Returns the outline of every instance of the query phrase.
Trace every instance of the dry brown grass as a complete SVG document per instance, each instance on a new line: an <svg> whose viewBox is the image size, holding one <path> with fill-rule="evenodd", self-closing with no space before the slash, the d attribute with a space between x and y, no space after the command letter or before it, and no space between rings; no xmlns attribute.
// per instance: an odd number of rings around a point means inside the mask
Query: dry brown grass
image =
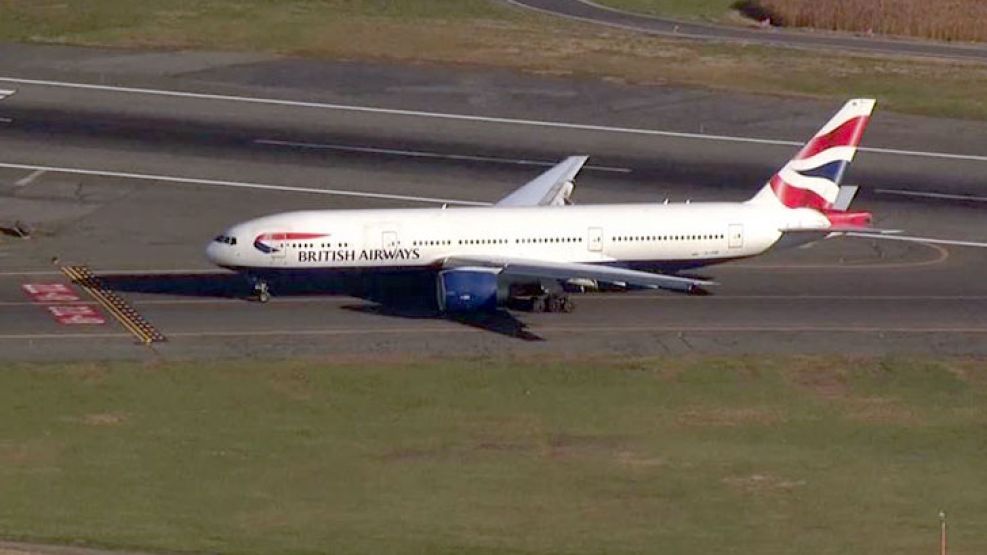
<svg viewBox="0 0 987 555"><path fill-rule="evenodd" d="M758 4L770 13L778 24L790 26L920 37L948 41L987 41L987 3L983 0L758 0Z"/></svg>

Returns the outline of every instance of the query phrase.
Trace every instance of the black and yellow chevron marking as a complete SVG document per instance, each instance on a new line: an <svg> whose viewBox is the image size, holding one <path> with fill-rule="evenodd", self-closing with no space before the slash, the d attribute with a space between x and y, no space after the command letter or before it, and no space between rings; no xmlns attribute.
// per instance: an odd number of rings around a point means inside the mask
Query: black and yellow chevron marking
<svg viewBox="0 0 987 555"><path fill-rule="evenodd" d="M119 295L113 291L106 289L100 280L85 266L64 266L60 269L75 284L81 287L112 315L143 344L166 341L165 337L152 325L148 322Z"/></svg>

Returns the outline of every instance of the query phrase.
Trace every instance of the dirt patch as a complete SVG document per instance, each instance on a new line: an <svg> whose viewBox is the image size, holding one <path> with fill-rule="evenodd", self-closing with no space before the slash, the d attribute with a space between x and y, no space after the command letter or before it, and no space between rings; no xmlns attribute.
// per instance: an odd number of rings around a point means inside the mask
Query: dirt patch
<svg viewBox="0 0 987 555"><path fill-rule="evenodd" d="M94 364L80 364L69 367L68 373L83 383L97 385L102 383L108 375L109 371L105 366Z"/></svg>
<svg viewBox="0 0 987 555"><path fill-rule="evenodd" d="M276 373L271 379L270 384L272 389L277 393L288 398L299 401L306 401L312 399L312 386L310 376L306 370L295 368Z"/></svg>
<svg viewBox="0 0 987 555"><path fill-rule="evenodd" d="M715 407L713 408L696 408L686 409L678 413L677 417L678 423L690 426L711 427L731 427L749 425L767 425L776 424L784 421L783 416L773 409L765 408L731 408Z"/></svg>
<svg viewBox="0 0 987 555"><path fill-rule="evenodd" d="M755 473L748 476L732 477L723 478L722 482L745 493L752 494L777 493L789 492L806 485L806 481L802 480L790 480L766 474Z"/></svg>
<svg viewBox="0 0 987 555"><path fill-rule="evenodd" d="M82 423L92 426L115 426L123 423L128 420L127 415L120 413L95 413L84 415L81 419Z"/></svg>
<svg viewBox="0 0 987 555"><path fill-rule="evenodd" d="M968 360L954 361L946 364L946 369L962 382L972 385L979 386L987 386L987 360L978 359Z"/></svg>
<svg viewBox="0 0 987 555"><path fill-rule="evenodd" d="M598 456L612 456L617 453L626 450L625 439L615 436L577 435L562 434L553 436L549 439L546 451L546 456L552 459L560 459L583 458Z"/></svg>
<svg viewBox="0 0 987 555"><path fill-rule="evenodd" d="M634 468L653 468L665 465L665 459L658 457L644 457L632 451L624 450L616 453L616 461L623 465Z"/></svg>
<svg viewBox="0 0 987 555"><path fill-rule="evenodd" d="M479 459L485 456L499 455L524 454L536 451L536 444L519 442L485 440L469 445L433 447L409 447L393 449L385 453L381 458L386 462L405 462L449 460L453 459L460 460Z"/></svg>
<svg viewBox="0 0 987 555"><path fill-rule="evenodd" d="M436 448L429 448L408 447L392 449L386 452L380 458L386 462L408 462L438 460L450 458L456 453L456 449L442 447Z"/></svg>
<svg viewBox="0 0 987 555"><path fill-rule="evenodd" d="M909 425L919 423L921 420L912 409L901 405L897 400L883 397L861 397L847 400L845 404L846 410L846 417L852 420L864 423L883 424L896 424Z"/></svg>
<svg viewBox="0 0 987 555"><path fill-rule="evenodd" d="M49 442L36 440L21 442L0 442L0 466L20 466L38 468L53 466L58 459L60 448Z"/></svg>
<svg viewBox="0 0 987 555"><path fill-rule="evenodd" d="M0 555L148 555L147 553L130 551L118 551L88 548L66 545L56 545L34 544L15 542L0 541Z"/></svg>
<svg viewBox="0 0 987 555"><path fill-rule="evenodd" d="M850 392L847 364L833 364L833 362L813 359L797 359L785 371L793 384L823 399L832 400L846 398Z"/></svg>

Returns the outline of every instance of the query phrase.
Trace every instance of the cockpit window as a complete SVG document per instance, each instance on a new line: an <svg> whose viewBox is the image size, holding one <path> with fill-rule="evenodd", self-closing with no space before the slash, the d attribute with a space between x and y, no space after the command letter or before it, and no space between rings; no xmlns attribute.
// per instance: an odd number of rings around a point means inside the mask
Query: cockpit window
<svg viewBox="0 0 987 555"><path fill-rule="evenodd" d="M219 242L230 245L236 245L237 243L236 239L237 238L223 235L218 235L213 241Z"/></svg>

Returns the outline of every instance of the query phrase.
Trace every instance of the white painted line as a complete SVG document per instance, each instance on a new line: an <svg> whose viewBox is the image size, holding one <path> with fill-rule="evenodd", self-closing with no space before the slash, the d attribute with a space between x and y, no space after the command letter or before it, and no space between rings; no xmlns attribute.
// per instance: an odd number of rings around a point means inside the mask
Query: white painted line
<svg viewBox="0 0 987 555"><path fill-rule="evenodd" d="M470 155L447 154L422 151L415 151L369 147L286 141L267 139L256 139L256 144L349 152L382 154L411 157L499 163L528 166L537 166L552 167L559 163L550 161L519 159ZM626 173L633 172L630 168L590 165L585 165L585 169L605 172Z"/></svg>
<svg viewBox="0 0 987 555"><path fill-rule="evenodd" d="M327 103L189 92L44 80L26 79L0 76L0 82L78 89L209 100L230 101L261 104L405 116L537 127L591 131L714 141L767 145L801 147L803 142L724 135L717 135L586 124L582 124L513 118L471 115L347 105ZM878 148L860 147L858 151L904 156L987 162L987 155L971 155Z"/></svg>
<svg viewBox="0 0 987 555"><path fill-rule="evenodd" d="M887 154L900 156L930 158L968 161L987 162L987 156L981 155L953 154L949 153L933 152L870 147L859 147L858 151L882 154Z"/></svg>
<svg viewBox="0 0 987 555"><path fill-rule="evenodd" d="M0 123L12 123L13 121L13 119L4 117L0 117Z"/></svg>
<svg viewBox="0 0 987 555"><path fill-rule="evenodd" d="M16 341L33 340L58 339L84 339L88 340L95 339L122 338L129 338L133 336L128 333L54 333L46 334L41 333L37 334L10 334L0 335L0 340Z"/></svg>
<svg viewBox="0 0 987 555"><path fill-rule="evenodd" d="M159 175L59 167L9 163L0 163L0 168L8 168L105 177L114 177L152 181L164 181L187 184L223 187L306 193L326 195L381 199L472 206L487 206L491 203L453 199L354 191L348 190L310 188L232 181L201 179Z"/></svg>
<svg viewBox="0 0 987 555"><path fill-rule="evenodd" d="M47 171L45 170L35 170L26 176L18 180L13 185L18 188L24 187L30 184Z"/></svg>
<svg viewBox="0 0 987 555"><path fill-rule="evenodd" d="M208 269L196 268L198 269L146 269L136 270L132 269L120 270L101 270L98 275L103 276L111 275L115 276L140 276L148 274L157 275L198 275L223 274L232 276L238 274L220 268ZM60 276L65 274L58 270L24 270L20 271L0 272L0 277L39 276L55 275Z"/></svg>
<svg viewBox="0 0 987 555"><path fill-rule="evenodd" d="M0 89L0 101L1 101L11 96L16 93L16 90L2 89Z"/></svg>
<svg viewBox="0 0 987 555"><path fill-rule="evenodd" d="M881 235L853 232L848 232L844 235L862 238L867 238L896 241L923 243L937 245L942 245L959 246L981 248L987 248L987 242L979 242L960 240L939 239L935 238L894 235Z"/></svg>
<svg viewBox="0 0 987 555"><path fill-rule="evenodd" d="M987 202L987 197L953 194L931 192L913 191L894 189L875 189L874 192L878 194L893 195L912 197L952 200L976 202Z"/></svg>

